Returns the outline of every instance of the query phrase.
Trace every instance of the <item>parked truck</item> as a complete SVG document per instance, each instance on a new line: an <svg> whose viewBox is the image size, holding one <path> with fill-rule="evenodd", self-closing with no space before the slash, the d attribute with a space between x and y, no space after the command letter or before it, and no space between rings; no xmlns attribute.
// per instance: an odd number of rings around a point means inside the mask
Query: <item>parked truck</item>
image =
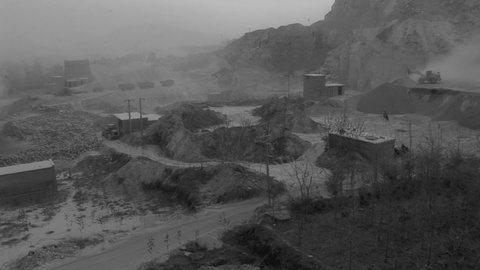
<svg viewBox="0 0 480 270"><path fill-rule="evenodd" d="M115 124L108 124L106 128L102 131L102 137L103 137L109 140L115 140L120 138L120 133Z"/></svg>

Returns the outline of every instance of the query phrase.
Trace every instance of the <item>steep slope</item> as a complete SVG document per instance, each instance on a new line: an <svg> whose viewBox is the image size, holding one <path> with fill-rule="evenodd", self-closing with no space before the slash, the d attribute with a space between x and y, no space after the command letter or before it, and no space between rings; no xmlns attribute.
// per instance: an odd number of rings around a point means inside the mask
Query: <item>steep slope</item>
<svg viewBox="0 0 480 270"><path fill-rule="evenodd" d="M410 69L418 69L422 70L428 66L430 62L450 53L455 47L469 40L480 27L480 1L470 0L336 0L331 11L324 19L309 26L295 24L273 29L260 30L245 34L242 38L234 41L219 53L235 68L258 67L271 71L313 70L320 69L329 74L331 79L346 82L352 89L367 90L399 77L405 77Z"/></svg>
<svg viewBox="0 0 480 270"><path fill-rule="evenodd" d="M323 34L320 28L316 26L304 26L300 24L291 24L293 25L283 26L277 29L271 28L247 33L243 37L232 42L226 48L219 52L231 65L238 67L261 67L273 71L287 71L303 69L313 69L321 66L328 52L331 48L324 42Z"/></svg>

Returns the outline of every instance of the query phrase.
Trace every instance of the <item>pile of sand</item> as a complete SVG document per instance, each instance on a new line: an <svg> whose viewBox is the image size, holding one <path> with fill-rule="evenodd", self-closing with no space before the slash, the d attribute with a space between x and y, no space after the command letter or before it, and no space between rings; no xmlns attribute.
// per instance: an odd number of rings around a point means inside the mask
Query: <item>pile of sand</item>
<svg viewBox="0 0 480 270"><path fill-rule="evenodd" d="M358 102L357 106L357 110L361 112L379 114L386 112L389 114L398 114L413 113L415 112L415 108L411 101L408 93L409 89L406 87L398 84L386 83L381 85L373 90L361 96Z"/></svg>
<svg viewBox="0 0 480 270"><path fill-rule="evenodd" d="M461 125L470 128L476 129L480 128L480 119L478 116L480 113L480 96L478 93L455 90L432 86L426 86L414 88L409 88L395 84L387 83L380 86L368 93L362 95L358 103L357 109L362 112L369 113L381 114L385 112L389 114L395 114L416 113L424 115L431 116L433 120L456 121Z"/></svg>

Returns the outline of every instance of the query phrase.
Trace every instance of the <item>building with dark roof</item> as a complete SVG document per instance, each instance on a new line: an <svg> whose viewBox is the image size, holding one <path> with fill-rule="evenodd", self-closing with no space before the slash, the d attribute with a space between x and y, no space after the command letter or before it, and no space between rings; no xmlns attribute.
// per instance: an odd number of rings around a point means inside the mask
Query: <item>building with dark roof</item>
<svg viewBox="0 0 480 270"><path fill-rule="evenodd" d="M64 75L65 81L71 80L82 79L87 79L89 83L90 82L93 81L93 76L91 71L90 66L89 60L65 60L64 63Z"/></svg>

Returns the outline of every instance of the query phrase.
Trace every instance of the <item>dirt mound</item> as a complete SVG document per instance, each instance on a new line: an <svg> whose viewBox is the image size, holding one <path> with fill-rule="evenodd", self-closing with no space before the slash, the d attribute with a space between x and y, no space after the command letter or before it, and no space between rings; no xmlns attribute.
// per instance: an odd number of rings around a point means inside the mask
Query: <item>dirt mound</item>
<svg viewBox="0 0 480 270"><path fill-rule="evenodd" d="M361 96L359 100L357 105L357 109L362 112L369 113L381 114L385 112L389 114L396 114L413 113L415 112L415 108L410 99L408 92L408 88L398 84L386 83L381 85L373 90Z"/></svg>
<svg viewBox="0 0 480 270"><path fill-rule="evenodd" d="M103 184L106 193L118 196L126 197L132 199L141 199L145 197L145 192L143 191L142 184L151 184L163 178L164 172L167 167L161 164L146 158L134 158L119 169L104 179Z"/></svg>
<svg viewBox="0 0 480 270"><path fill-rule="evenodd" d="M166 155L175 159L187 161L200 161L205 159L201 153L200 145L194 133L185 127L181 117L176 114L171 114L163 117L155 123L150 126L145 132L145 137L147 142L159 145Z"/></svg>
<svg viewBox="0 0 480 270"><path fill-rule="evenodd" d="M183 123L184 127L191 131L195 131L201 129L222 124L225 122L225 117L219 113L209 109L206 109L208 104L198 103L176 103L176 104L157 110L158 113L166 115L178 115L181 119Z"/></svg>
<svg viewBox="0 0 480 270"><path fill-rule="evenodd" d="M358 103L358 110L362 112L369 113L381 114L386 111L389 114L394 114L417 113L429 116L434 120L445 121L456 121L461 125L470 128L476 129L480 128L480 119L477 117L480 112L480 97L479 93L443 88L440 86L424 86L408 88L403 86L387 83L362 96Z"/></svg>
<svg viewBox="0 0 480 270"><path fill-rule="evenodd" d="M260 125L245 127L236 127L230 128L222 127L211 131L193 132L200 127L204 127L207 125L219 123L218 113L213 111L200 109L200 105L195 105L185 104L174 109L168 114L152 125L145 132L145 137L147 142L159 145L164 153L168 156L175 159L187 161L203 161L207 159L238 160L261 162L263 161L263 150L254 142L265 134L265 125ZM272 128L273 161L281 162L283 160L290 160L298 158L308 148L309 144L291 133L287 132L285 138L280 140L282 134L278 128L276 130Z"/></svg>
<svg viewBox="0 0 480 270"><path fill-rule="evenodd" d="M242 199L246 199L263 194L264 194L267 189L268 176L252 172L242 166L233 164L225 164L223 165L219 165L206 169L207 173L211 176L206 184L201 189L202 194L207 195L207 198L211 197L213 202L222 203ZM284 189L283 184L275 180L270 179L273 183L272 192L275 194L281 193ZM209 197L208 194L212 194Z"/></svg>
<svg viewBox="0 0 480 270"><path fill-rule="evenodd" d="M107 150L91 155L89 155L79 161L75 166L74 171L79 171L88 172L89 175L105 175L110 173L116 171L128 163L131 157L123 153L119 153L111 149L105 149Z"/></svg>
<svg viewBox="0 0 480 270"><path fill-rule="evenodd" d="M427 89L425 88L413 88L409 92L417 113L431 116L433 120L457 121L461 125L469 128L478 129L480 128L480 119L478 116L480 112L480 94L471 92L464 92L455 90L436 88Z"/></svg>
<svg viewBox="0 0 480 270"><path fill-rule="evenodd" d="M317 123L307 116L306 111L307 108L313 104L305 103L303 99L274 98L262 106L253 111L253 116L258 116L262 118L262 123L268 123L275 133L282 132L283 127L292 132L305 133L316 133L326 131L319 123Z"/></svg>
<svg viewBox="0 0 480 270"><path fill-rule="evenodd" d="M267 189L267 176L251 172L247 169L241 166L232 164L227 164L198 168L184 168L168 166L159 163L146 158L134 158L116 172L104 179L104 188L107 193L132 199L143 199L149 196L153 196L166 198L165 202L176 202L187 206L193 208L203 203L221 203L230 201L250 198L264 193ZM280 192L284 189L281 183L274 181L274 192Z"/></svg>
<svg viewBox="0 0 480 270"><path fill-rule="evenodd" d="M221 128L215 130L211 132L198 135L198 137L201 142L201 153L208 158L227 160L242 160L252 162L264 162L265 153L263 148L256 143L260 138L265 136L265 130L264 126L258 125L257 126L245 127ZM308 148L310 144L292 133L286 132L284 137L280 136L280 133L272 134L271 143L271 156L270 161L274 163L281 163L290 160L294 160L301 156Z"/></svg>

